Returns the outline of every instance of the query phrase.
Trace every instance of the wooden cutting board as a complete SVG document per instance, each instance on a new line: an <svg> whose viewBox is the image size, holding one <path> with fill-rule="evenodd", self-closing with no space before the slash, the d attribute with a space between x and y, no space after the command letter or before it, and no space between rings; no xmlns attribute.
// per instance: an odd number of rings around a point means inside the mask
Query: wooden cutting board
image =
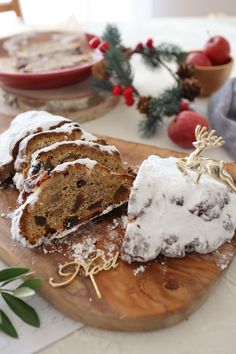
<svg viewBox="0 0 236 354"><path fill-rule="evenodd" d="M141 265L137 263L130 265L119 260L118 267L109 271L103 271L95 276L97 284L102 294L102 299L98 299L90 280L82 276L78 276L73 283L66 287L56 289L49 286L48 279L52 276L59 281L57 274L57 266L72 259L72 245L82 241L89 237L97 239L97 247L102 248L109 242L114 244L115 249L119 249L123 236L122 216L126 211L126 207L122 207L113 212L86 224L76 233L52 244L31 250L12 240L10 233L10 220L0 217L0 257L11 266L25 266L35 271L36 275L41 277L45 280L40 292L45 299L65 314L75 319L93 326L115 330L130 331L143 331L166 327L185 319L201 305L212 287L229 265L236 251L236 236L231 243L226 244L212 254L202 256L195 254L189 255L182 259L168 259L162 256L156 260L145 264L145 271L138 273L137 269ZM156 154L163 157L173 155L178 157L182 154L159 148L107 138L109 142L116 145L120 150L125 161L134 166L151 154ZM0 190L0 213L14 209L17 194L15 190ZM236 164L227 164L226 168L236 179Z"/></svg>

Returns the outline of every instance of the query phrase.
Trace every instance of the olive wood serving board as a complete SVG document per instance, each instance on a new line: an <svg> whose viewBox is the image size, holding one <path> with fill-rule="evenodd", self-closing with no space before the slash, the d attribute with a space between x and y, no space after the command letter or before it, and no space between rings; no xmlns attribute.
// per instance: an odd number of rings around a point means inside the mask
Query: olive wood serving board
<svg viewBox="0 0 236 354"><path fill-rule="evenodd" d="M135 275L135 270L141 265L137 263L129 265L120 260L117 268L107 271L103 271L94 276L102 295L102 299L98 299L90 280L83 275L77 276L73 283L64 288L52 288L47 281L52 276L58 281L62 280L57 274L57 266L71 260L71 248L73 243L79 242L89 236L97 240L97 247L103 248L107 241L114 243L115 250L120 247L124 231L121 225L122 216L126 211L126 205L104 216L94 220L81 227L78 232L59 241L57 240L51 245L42 246L36 249L27 249L17 242L11 239L9 219L0 218L0 258L12 266L25 266L35 271L35 275L41 277L45 280L39 291L44 298L63 313L73 318L89 325L113 330L132 331L143 331L166 327L185 319L201 305L212 287L229 265L236 251L236 237L212 254L206 255L191 254L181 259L168 259L162 256L156 260L145 264L145 270ZM107 138L109 142L116 145L122 153L122 157L129 165L134 166L151 154L156 154L163 157L173 156L182 156L182 154L151 146ZM7 212L15 207L17 192L13 190L0 190L0 213ZM236 164L226 164L227 169L236 179Z"/></svg>

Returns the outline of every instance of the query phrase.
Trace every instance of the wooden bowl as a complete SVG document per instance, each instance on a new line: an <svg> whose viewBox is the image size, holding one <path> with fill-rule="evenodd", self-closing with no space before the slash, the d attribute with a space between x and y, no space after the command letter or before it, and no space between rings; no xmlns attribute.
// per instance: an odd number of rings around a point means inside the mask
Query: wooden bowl
<svg viewBox="0 0 236 354"><path fill-rule="evenodd" d="M194 69L195 67L194 77L198 79L202 87L202 91L201 95L202 97L206 97L210 96L210 95L221 87L229 77L233 67L234 61L231 57L228 62L226 64L214 66L195 66Z"/></svg>

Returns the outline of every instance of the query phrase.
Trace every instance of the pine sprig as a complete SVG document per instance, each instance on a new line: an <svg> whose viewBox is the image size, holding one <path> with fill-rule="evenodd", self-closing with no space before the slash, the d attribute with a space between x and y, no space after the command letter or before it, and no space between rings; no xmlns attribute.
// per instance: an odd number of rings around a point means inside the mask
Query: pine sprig
<svg viewBox="0 0 236 354"><path fill-rule="evenodd" d="M27 277L32 274L27 268L7 268L0 271L0 294L10 309L19 317L25 322L30 325L35 327L39 327L40 323L39 318L35 310L24 301L21 299L31 296L35 294L35 289L42 284L42 279L38 278L31 278L27 279L21 283L18 287L14 288L5 287L10 283L23 277ZM14 338L18 338L17 332L13 324L6 314L0 309L0 330L6 334Z"/></svg>
<svg viewBox="0 0 236 354"><path fill-rule="evenodd" d="M105 30L103 36L104 43L97 39L91 43L91 47L100 49L104 56L104 60L100 64L95 64L93 68L93 75L95 79L93 85L96 89L105 93L111 93L115 96L123 96L124 102L127 106L133 106L136 102L136 106L140 113L144 115L144 120L139 124L139 129L143 136L149 137L155 133L159 125L165 117L176 114L183 109L183 105L188 106L187 102L182 102L182 99L192 101L200 94L201 88L198 81L193 75L193 71L183 65L187 53L178 46L171 43L161 43L155 46L153 39L150 38L144 43L139 42L134 49L124 47L121 38L118 28L112 25L108 25ZM134 78L130 62L130 59L134 53L141 56L147 66L153 69L165 68L174 81L173 87L167 89L161 93L158 97L142 96L134 85ZM174 73L169 63L173 62L179 66L178 70Z"/></svg>
<svg viewBox="0 0 236 354"><path fill-rule="evenodd" d="M167 89L160 94L158 98L153 98L150 102L150 110L152 113L156 113L162 116L169 116L174 114L178 111L181 98L181 95L182 91L180 86L178 85L177 85Z"/></svg>
<svg viewBox="0 0 236 354"><path fill-rule="evenodd" d="M111 75L116 82L122 85L131 85L133 80L133 76L131 66L129 60L124 52L124 48L122 44L120 33L117 27L113 25L109 24L106 27L102 37L105 41L109 43L109 49L105 54L104 52L104 57L106 65L107 72Z"/></svg>
<svg viewBox="0 0 236 354"><path fill-rule="evenodd" d="M101 91L106 94L107 93L111 93L112 89L112 85L110 81L106 80L98 80L94 78L93 77L92 84L92 85L96 90Z"/></svg>
<svg viewBox="0 0 236 354"><path fill-rule="evenodd" d="M170 116L174 114L179 110L179 106L181 98L181 86L177 85L171 88L167 89L163 92L162 92L158 98L151 98L149 105L149 112L145 120L141 121L139 125L139 130L143 137L149 137L155 134L158 126L163 120L166 116Z"/></svg>
<svg viewBox="0 0 236 354"><path fill-rule="evenodd" d="M160 56L156 54L156 56L154 52L150 56L150 49L148 48L144 48L143 52L141 53L144 64L151 68L156 69L161 67L161 65Z"/></svg>
<svg viewBox="0 0 236 354"><path fill-rule="evenodd" d="M109 24L106 27L102 36L105 41L106 41L112 46L116 47L117 46L121 46L121 36L119 31L117 27L113 25Z"/></svg>
<svg viewBox="0 0 236 354"><path fill-rule="evenodd" d="M123 49L120 47L114 47L112 46L105 54L106 67L108 72L113 78L116 82L120 84L125 86L132 85L133 80L133 76L131 67L130 63L128 59L125 55Z"/></svg>
<svg viewBox="0 0 236 354"><path fill-rule="evenodd" d="M155 49L161 59L167 62L173 62L179 63L185 60L186 56L186 52L185 52L178 46L174 44L168 43L160 43Z"/></svg>
<svg viewBox="0 0 236 354"><path fill-rule="evenodd" d="M158 125L159 124L161 124L163 120L161 116L156 114L155 116L153 113L149 113L139 124L139 131L142 136L143 137L148 138L152 136L156 133Z"/></svg>
<svg viewBox="0 0 236 354"><path fill-rule="evenodd" d="M144 63L148 66L152 68L158 68L163 65L164 62L169 62L167 63L174 62L179 63L185 60L186 54L179 46L169 43L161 43L156 47L150 48L146 47L141 51L143 52L138 51L142 56Z"/></svg>

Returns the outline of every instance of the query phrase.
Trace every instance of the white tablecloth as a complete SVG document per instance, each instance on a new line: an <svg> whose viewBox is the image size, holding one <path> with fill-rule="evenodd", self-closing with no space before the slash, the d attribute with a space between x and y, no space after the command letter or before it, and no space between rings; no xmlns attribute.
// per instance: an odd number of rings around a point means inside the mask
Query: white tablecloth
<svg viewBox="0 0 236 354"><path fill-rule="evenodd" d="M89 354L93 353L114 354L122 353L133 354L145 353L186 354L236 354L236 260L221 281L213 290L210 297L202 307L187 320L170 328L146 333L126 333L112 332L91 328L67 319L45 303L39 296L33 299L34 305L40 312L40 316L42 320L42 328L36 331L25 325L20 327L21 339L17 342L0 334L0 354L24 354L34 352L54 342L60 338L62 339L49 347L40 351L41 354L78 353ZM232 47L232 54L236 58L236 18L191 18L185 19L177 18L173 19L167 18L152 20L144 23L134 24L118 24L126 44L134 44L139 41L143 41L150 37L154 39L156 43L163 41L175 42L187 50L195 48L201 48L208 37L207 30L212 34L221 34L230 40ZM166 121L155 136L148 140L142 139L138 133L137 126L141 117L135 109L121 104L105 116L83 125L87 129L98 134L111 136L127 140L145 143L167 148L181 150L168 139L166 132L168 121ZM138 60L134 58L135 76L135 83L143 94L154 94L171 82L165 72L157 73L149 72ZM223 149L209 151L208 156L229 161L233 161ZM85 24L85 30L100 34L105 24ZM198 111L205 114L207 100L198 100L195 105ZM72 332L77 328L81 328L66 338L62 338ZM5 30L0 33L7 34Z"/></svg>

